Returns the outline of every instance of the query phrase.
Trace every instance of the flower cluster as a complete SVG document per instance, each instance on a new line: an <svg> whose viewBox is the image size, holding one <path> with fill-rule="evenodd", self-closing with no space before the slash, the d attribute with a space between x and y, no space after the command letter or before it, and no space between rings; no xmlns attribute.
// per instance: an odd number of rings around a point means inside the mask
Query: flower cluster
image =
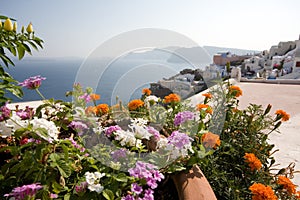
<svg viewBox="0 0 300 200"><path fill-rule="evenodd" d="M188 155L188 151L193 152L192 145L192 143L193 139L184 133L182 133L178 131L174 131L167 139L167 144L165 148L167 150L171 152L171 158L175 158L184 157Z"/></svg>
<svg viewBox="0 0 300 200"><path fill-rule="evenodd" d="M4 145L0 146L1 153L9 157L2 160L3 166L8 170L6 174L0 174L0 179L7 179L7 183L0 183L1 187L12 192L4 196L19 199L25 199L29 197L40 198L46 195L51 198L94 199L150 200L154 198L162 180L166 177L166 181L172 180L169 176L179 171L188 170L197 164L205 174L210 174L208 180L216 187L225 186L229 188L214 188L218 197L233 196L237 198L247 196L252 192L252 199L276 199L286 195L292 198L297 198L296 186L285 176L271 176L269 171L274 161L270 164L266 161L273 158L269 156L273 147L264 140L265 136L260 124L269 124L273 127L278 127L282 121L287 121L290 117L285 111L277 110L275 119L267 116L270 106L264 112L254 105L246 111L238 109L238 102L236 98L242 95L242 90L236 86L228 86L226 95L219 95L215 92L204 93L204 102L200 102L196 105L192 105L187 101L182 101L180 96L176 94L169 94L162 100L152 94L148 88L143 89L141 99L132 100L125 106L119 101L117 105L111 106L95 102L100 100L100 95L96 94L89 88L83 90L79 84L75 84L72 93L75 99L72 103L50 100L46 100L44 105L34 109L28 107L11 110L5 105L0 108L0 121L4 121L12 130L11 136L6 138ZM42 77L34 77L23 82L22 86L37 90L41 83ZM221 134L215 131L214 124L215 113L219 115L224 114L225 121ZM221 112L214 102L219 96L226 96L225 109ZM233 177L237 183L233 185L221 182ZM40 182L34 187L29 186L16 187L25 183ZM32 170L23 169L28 163L32 163ZM249 137L255 135L260 133L259 137ZM24 183L21 177L27 177ZM16 180L9 177L18 176ZM235 191L241 191L237 196ZM254 117L259 114L263 117ZM36 188L31 191L27 188Z"/></svg>
<svg viewBox="0 0 300 200"><path fill-rule="evenodd" d="M278 199L275 194L273 190L270 186L266 186L260 183L255 183L249 187L249 189L252 193L252 200L260 200L265 199L272 200L276 200Z"/></svg>
<svg viewBox="0 0 300 200"><path fill-rule="evenodd" d="M247 162L249 166L252 171L256 170L260 170L262 166L262 164L260 160L254 155L256 154L250 153L245 153L244 159L245 157L245 162Z"/></svg>
<svg viewBox="0 0 300 200"><path fill-rule="evenodd" d="M154 193L153 189L157 188L158 184L157 182L160 182L163 178L164 180L164 175L158 171L157 167L155 165L138 161L135 167L130 169L129 170L129 174L134 177L145 181L146 183L147 189L144 189L142 184L134 183L132 184L131 189L132 195L128 195L122 198L122 200L128 200L132 199L133 200L138 198L142 200L153 200L154 198L153 193Z"/></svg>
<svg viewBox="0 0 300 200"><path fill-rule="evenodd" d="M290 179L284 176L278 176L278 178L277 182L280 186L281 184L285 190L290 194L296 194L296 185L292 183Z"/></svg>
<svg viewBox="0 0 300 200"><path fill-rule="evenodd" d="M24 185L23 186L14 188L11 193L3 195L6 197L13 197L17 200L22 200L29 197L31 198L35 196L38 190L42 189L44 187L39 184L41 183L32 183L34 184Z"/></svg>
<svg viewBox="0 0 300 200"><path fill-rule="evenodd" d="M104 188L100 183L100 179L106 175L104 173L96 172L86 172L85 174L86 184L87 182L87 187L90 191L94 191L98 193L101 193L102 192Z"/></svg>
<svg viewBox="0 0 300 200"><path fill-rule="evenodd" d="M176 114L174 121L174 125L176 126L180 125L185 122L189 120L191 120L195 118L195 113L194 113L190 111L182 111L184 112L180 112Z"/></svg>

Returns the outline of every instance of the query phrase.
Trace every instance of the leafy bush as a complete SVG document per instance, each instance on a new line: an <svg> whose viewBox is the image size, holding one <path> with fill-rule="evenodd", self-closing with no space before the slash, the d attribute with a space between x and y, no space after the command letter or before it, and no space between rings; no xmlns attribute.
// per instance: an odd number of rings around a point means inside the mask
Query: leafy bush
<svg viewBox="0 0 300 200"><path fill-rule="evenodd" d="M4 65L0 64L0 105L4 105L9 99L6 95L7 93L11 93L16 96L20 98L24 95L23 94L20 86L16 85L17 81L8 73L4 70L4 66L8 68L10 65L14 66L13 61L7 56L7 52L10 52L13 56L17 56L20 61L24 57L25 53L31 54L31 47L38 51L38 47L42 48L43 41L39 38L34 35L33 27L31 23L27 26L26 31L24 27L22 27L21 32L17 32L17 22L11 23L16 20L12 19L5 16L0 16L0 20L6 20L4 22L0 21L0 57Z"/></svg>

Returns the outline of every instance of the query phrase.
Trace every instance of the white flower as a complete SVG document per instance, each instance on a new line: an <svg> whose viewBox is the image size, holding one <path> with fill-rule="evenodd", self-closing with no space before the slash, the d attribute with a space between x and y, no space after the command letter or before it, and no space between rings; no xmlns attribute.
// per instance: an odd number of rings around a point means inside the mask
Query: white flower
<svg viewBox="0 0 300 200"><path fill-rule="evenodd" d="M131 124L133 125L129 126L132 130L136 138L143 139L151 140L150 139L150 137L153 135L147 131L146 126L142 126L135 124Z"/></svg>
<svg viewBox="0 0 300 200"><path fill-rule="evenodd" d="M86 181L88 184L88 189L91 191L96 191L98 193L102 192L104 188L100 183L100 179L105 176L105 173L96 172L92 173L90 172L86 172L85 175Z"/></svg>
<svg viewBox="0 0 300 200"><path fill-rule="evenodd" d="M168 139L167 138L163 138L161 137L157 143L157 147L158 149L165 148L166 147L168 143Z"/></svg>
<svg viewBox="0 0 300 200"><path fill-rule="evenodd" d="M102 124L98 124L98 126L94 128L93 127L93 132L99 134L103 132L104 130L105 132L105 128L100 125Z"/></svg>
<svg viewBox="0 0 300 200"><path fill-rule="evenodd" d="M96 191L97 193L101 193L103 191L104 187L100 184L94 184L92 185L88 185L88 189L91 191Z"/></svg>
<svg viewBox="0 0 300 200"><path fill-rule="evenodd" d="M131 119L131 126L146 126L148 122L149 121L142 118L133 118L135 119Z"/></svg>
<svg viewBox="0 0 300 200"><path fill-rule="evenodd" d="M5 126L12 129L12 131L15 131L16 129L23 128L27 127L29 123L28 120L23 120L13 112L11 117L5 124Z"/></svg>
<svg viewBox="0 0 300 200"><path fill-rule="evenodd" d="M133 132L126 130L128 131L121 130L117 130L115 133L115 140L118 140L120 142L121 146L130 146L132 147L136 145L136 139Z"/></svg>
<svg viewBox="0 0 300 200"><path fill-rule="evenodd" d="M149 95L151 96L147 96L144 100L145 106L148 108L150 108L150 106L158 102L159 100L159 98L153 95Z"/></svg>
<svg viewBox="0 0 300 200"><path fill-rule="evenodd" d="M59 132L58 129L53 121L49 121L43 118L36 118L36 117L30 121L30 125L31 123L33 127L33 129L36 133L38 135L42 138L50 142L51 143L58 140L58 136Z"/></svg>

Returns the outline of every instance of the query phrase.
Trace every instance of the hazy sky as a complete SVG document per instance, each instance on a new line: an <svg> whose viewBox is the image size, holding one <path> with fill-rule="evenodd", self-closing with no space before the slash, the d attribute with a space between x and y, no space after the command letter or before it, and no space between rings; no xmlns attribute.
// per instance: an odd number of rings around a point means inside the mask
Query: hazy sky
<svg viewBox="0 0 300 200"><path fill-rule="evenodd" d="M280 41L298 40L300 32L300 0L253 0L249 1L235 0L209 0L205 1L197 0L94 0L26 0L22 1L14 0L0 0L0 14L15 18L19 26L32 22L37 35L45 41L43 50L33 55L37 56L60 57L86 57L101 44L112 37L127 31L143 28L157 28L171 30L189 37L201 46L206 45L237 48L257 50L269 49L272 45L276 45Z"/></svg>

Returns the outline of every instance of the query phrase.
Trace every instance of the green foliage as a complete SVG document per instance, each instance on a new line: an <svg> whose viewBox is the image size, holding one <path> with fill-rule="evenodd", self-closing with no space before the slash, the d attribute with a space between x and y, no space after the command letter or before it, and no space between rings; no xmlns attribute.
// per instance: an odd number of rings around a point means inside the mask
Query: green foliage
<svg viewBox="0 0 300 200"><path fill-rule="evenodd" d="M226 110L225 112L226 116L224 126L220 136L222 142L220 146L213 154L207 156L198 163L203 172L210 183L218 199L252 199L252 195L249 188L253 183L261 183L265 185L271 185L276 191L276 195L282 199L297 199L293 194L288 194L277 185L276 178L277 175L273 173L274 169L275 159L272 155L278 150L274 150L274 145L268 143L268 136L281 125L280 116L271 117L269 113L272 105L268 105L264 110L261 105L251 104L244 110L240 110L238 107L238 99L227 96ZM262 165L261 169L251 170L248 164L245 160L245 153L253 153L260 161Z"/></svg>
<svg viewBox="0 0 300 200"><path fill-rule="evenodd" d="M21 87L17 85L17 81L4 70L5 67L13 66L15 65L11 58L9 58L8 53L12 56L17 57L20 61L24 57L26 53L32 55L32 48L36 50L43 48L42 43L43 45L43 40L35 36L34 33L27 33L22 30L21 32L13 31L6 31L3 25L0 28L0 57L2 64L0 61L0 105L4 105L9 99L5 94L10 93L20 98L24 95L23 94ZM8 18L5 16L0 16L1 23Z"/></svg>

